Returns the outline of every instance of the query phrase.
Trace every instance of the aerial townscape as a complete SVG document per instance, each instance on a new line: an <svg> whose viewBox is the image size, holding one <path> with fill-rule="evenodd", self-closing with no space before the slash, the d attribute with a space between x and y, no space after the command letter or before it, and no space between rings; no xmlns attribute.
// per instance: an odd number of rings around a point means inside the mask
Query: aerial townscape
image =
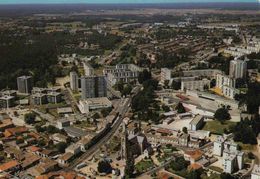
<svg viewBox="0 0 260 179"><path fill-rule="evenodd" d="M0 3L0 179L143 179L260 179L260 3L248 1L226 2L215 1L162 3L153 3L107 4L61 4L57 3L49 4L39 0L40 3L21 4L17 3Z"/></svg>

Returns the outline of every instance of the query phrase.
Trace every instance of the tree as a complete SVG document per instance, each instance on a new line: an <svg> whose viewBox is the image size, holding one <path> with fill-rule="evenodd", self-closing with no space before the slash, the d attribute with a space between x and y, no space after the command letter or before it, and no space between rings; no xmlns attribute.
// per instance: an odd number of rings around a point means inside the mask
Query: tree
<svg viewBox="0 0 260 179"><path fill-rule="evenodd" d="M109 162L105 160L100 160L102 161L99 161L97 169L99 173L111 173L112 169L112 168Z"/></svg>
<svg viewBox="0 0 260 179"><path fill-rule="evenodd" d="M184 157L178 157L174 162L173 160L170 164L170 167L175 171L180 171L184 169L186 169L189 164L189 162L185 161Z"/></svg>
<svg viewBox="0 0 260 179"><path fill-rule="evenodd" d="M27 124L31 124L35 123L36 115L35 113L28 113L24 115L24 120Z"/></svg>
<svg viewBox="0 0 260 179"><path fill-rule="evenodd" d="M141 84L143 84L144 81L151 79L152 75L151 77L151 72L146 69L144 70L142 71L144 72L140 72L138 78L138 82Z"/></svg>
<svg viewBox="0 0 260 179"><path fill-rule="evenodd" d="M175 109L176 109L178 113L185 113L186 111L182 103L180 102L179 102Z"/></svg>
<svg viewBox="0 0 260 179"><path fill-rule="evenodd" d="M42 139L41 138L38 142L38 144L41 148L42 147L46 145L46 142Z"/></svg>
<svg viewBox="0 0 260 179"><path fill-rule="evenodd" d="M181 89L181 83L179 82L177 82L173 80L171 86L172 89L177 90Z"/></svg>
<svg viewBox="0 0 260 179"><path fill-rule="evenodd" d="M123 93L121 94L125 96L130 94L132 90L132 86L128 84L126 85L125 85L121 93Z"/></svg>
<svg viewBox="0 0 260 179"><path fill-rule="evenodd" d="M57 150L61 153L64 153L67 146L67 143L64 142L60 142L57 144L56 145Z"/></svg>
<svg viewBox="0 0 260 179"><path fill-rule="evenodd" d="M231 117L227 108L223 107L222 107L218 109L217 110L214 115L214 118L222 122L228 120L232 119L231 118Z"/></svg>
<svg viewBox="0 0 260 179"><path fill-rule="evenodd" d="M226 173L221 173L220 178L223 179L237 179L237 177L230 175L232 174Z"/></svg>
<svg viewBox="0 0 260 179"><path fill-rule="evenodd" d="M187 127L183 127L182 130L183 133L187 134L188 132L188 131Z"/></svg>
<svg viewBox="0 0 260 179"><path fill-rule="evenodd" d="M112 110L111 106L110 108L105 108L101 110L101 113L103 117L105 117L109 115L109 114Z"/></svg>
<svg viewBox="0 0 260 179"><path fill-rule="evenodd" d="M47 132L51 134L58 133L60 132L59 129L52 125L49 125L46 129Z"/></svg>
<svg viewBox="0 0 260 179"><path fill-rule="evenodd" d="M170 107L165 105L162 105L162 110L163 108L164 112L169 112L170 111Z"/></svg>
<svg viewBox="0 0 260 179"><path fill-rule="evenodd" d="M210 88L214 88L216 85L216 79L212 79L210 82Z"/></svg>

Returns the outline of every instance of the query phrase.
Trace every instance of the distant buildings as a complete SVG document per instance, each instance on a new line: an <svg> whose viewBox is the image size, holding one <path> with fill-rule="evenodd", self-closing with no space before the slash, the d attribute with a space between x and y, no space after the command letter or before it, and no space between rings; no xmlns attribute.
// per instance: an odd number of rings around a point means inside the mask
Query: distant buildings
<svg viewBox="0 0 260 179"><path fill-rule="evenodd" d="M33 84L33 80L31 76L21 76L17 78L17 83L18 91L19 93L28 94L31 92Z"/></svg>
<svg viewBox="0 0 260 179"><path fill-rule="evenodd" d="M219 136L214 143L213 152L213 154L218 156L222 156L222 159L223 171L227 173L232 173L237 169L241 170L243 168L244 162L244 152L238 150L238 145L235 143L231 141L226 140L221 136Z"/></svg>
<svg viewBox="0 0 260 179"><path fill-rule="evenodd" d="M247 69L247 65L245 61L236 59L237 60L231 60L230 63L229 76L232 78L236 79L241 78L245 78L246 76Z"/></svg>
<svg viewBox="0 0 260 179"><path fill-rule="evenodd" d="M70 72L70 87L72 91L78 91L79 84L78 81L79 83L79 78L77 73L75 72Z"/></svg>
<svg viewBox="0 0 260 179"><path fill-rule="evenodd" d="M117 82L121 81L125 83L127 83L138 78L139 72L143 71L143 68L141 68L133 64L118 64L118 65L110 67L108 67L103 70L103 74L106 75L109 85L112 86L116 84Z"/></svg>
<svg viewBox="0 0 260 179"><path fill-rule="evenodd" d="M82 95L82 99L85 100L89 98L106 97L107 95L107 84L106 80L104 76L92 76L88 77L86 76L81 78L81 83Z"/></svg>

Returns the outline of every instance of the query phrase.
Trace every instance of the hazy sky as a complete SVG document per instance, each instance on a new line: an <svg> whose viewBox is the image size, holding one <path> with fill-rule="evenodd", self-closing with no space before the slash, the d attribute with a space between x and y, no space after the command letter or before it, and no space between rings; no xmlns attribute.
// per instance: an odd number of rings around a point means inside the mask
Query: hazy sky
<svg viewBox="0 0 260 179"><path fill-rule="evenodd" d="M0 4L37 4L35 3L40 4L46 3L44 4L55 3L164 3L183 2L255 2L260 1L260 0L0 0Z"/></svg>

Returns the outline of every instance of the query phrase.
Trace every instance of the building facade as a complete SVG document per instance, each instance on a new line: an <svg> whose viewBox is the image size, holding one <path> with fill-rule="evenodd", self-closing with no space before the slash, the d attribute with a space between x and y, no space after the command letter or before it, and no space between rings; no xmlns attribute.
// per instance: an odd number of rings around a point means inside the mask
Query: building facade
<svg viewBox="0 0 260 179"><path fill-rule="evenodd" d="M247 63L245 61L236 59L237 60L232 60L230 61L229 76L232 78L236 79L240 78L244 78L246 77L247 67Z"/></svg>
<svg viewBox="0 0 260 179"><path fill-rule="evenodd" d="M27 94L31 93L32 88L33 84L33 80L31 76L21 76L17 78L17 84L18 92L20 93Z"/></svg>
<svg viewBox="0 0 260 179"><path fill-rule="evenodd" d="M106 97L107 95L107 84L106 80L104 76L94 76L88 77L86 76L81 78L81 82L82 98L84 100L89 98Z"/></svg>

